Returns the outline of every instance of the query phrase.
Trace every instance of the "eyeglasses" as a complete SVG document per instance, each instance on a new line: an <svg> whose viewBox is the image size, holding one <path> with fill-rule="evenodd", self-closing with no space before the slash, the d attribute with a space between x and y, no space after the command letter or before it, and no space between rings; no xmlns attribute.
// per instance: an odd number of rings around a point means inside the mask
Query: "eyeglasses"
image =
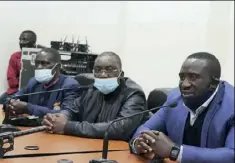
<svg viewBox="0 0 235 163"><path fill-rule="evenodd" d="M99 73L101 74L102 72L109 73L115 73L119 70L116 68L109 67L104 69L102 68L94 68L94 73L100 74Z"/></svg>
<svg viewBox="0 0 235 163"><path fill-rule="evenodd" d="M110 77L118 75L119 71L120 73L119 69L110 67L106 68L105 69L103 68L94 68L93 73L94 71L94 75L98 77L102 75L103 72L108 76Z"/></svg>

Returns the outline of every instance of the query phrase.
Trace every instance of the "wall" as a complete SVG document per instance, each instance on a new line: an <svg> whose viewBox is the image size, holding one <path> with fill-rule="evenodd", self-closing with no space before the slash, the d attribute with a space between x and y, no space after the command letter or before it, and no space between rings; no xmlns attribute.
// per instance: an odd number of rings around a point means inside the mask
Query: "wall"
<svg viewBox="0 0 235 163"><path fill-rule="evenodd" d="M157 87L173 87L178 85L178 73L183 60L190 54L197 51L206 51L211 52L219 58L223 69L222 78L227 80L232 84L234 81L234 25L234 2L215 2L211 1L205 2L196 1L192 2L172 2L168 1L164 2L157 1L121 2L65 2L44 2L29 2L0 2L0 20L1 24L0 39L1 56L0 65L1 70L0 79L0 93L6 89L6 70L10 54L18 49L18 38L21 31L27 29L32 29L38 34L38 43L49 46L51 40L58 40L67 35L71 39L73 35L79 35L81 39L87 38L93 52L99 53L103 51L111 50L119 54L123 62L123 68L126 74L139 83L144 89L147 95L153 89Z"/></svg>

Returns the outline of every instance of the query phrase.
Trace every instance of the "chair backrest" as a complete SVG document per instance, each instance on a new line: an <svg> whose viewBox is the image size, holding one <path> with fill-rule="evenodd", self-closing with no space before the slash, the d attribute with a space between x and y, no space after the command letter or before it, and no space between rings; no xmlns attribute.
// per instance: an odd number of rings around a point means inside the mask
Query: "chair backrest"
<svg viewBox="0 0 235 163"><path fill-rule="evenodd" d="M83 73L76 75L74 78L79 84L83 86L87 86L93 84L94 82L94 78L93 73Z"/></svg>
<svg viewBox="0 0 235 163"><path fill-rule="evenodd" d="M148 97L147 100L148 109L152 109L152 108L161 106L166 102L167 98L167 96L169 92L172 89L170 88L158 88L156 89L155 89L150 92ZM154 113L158 111L159 110L155 110L155 111L152 112Z"/></svg>

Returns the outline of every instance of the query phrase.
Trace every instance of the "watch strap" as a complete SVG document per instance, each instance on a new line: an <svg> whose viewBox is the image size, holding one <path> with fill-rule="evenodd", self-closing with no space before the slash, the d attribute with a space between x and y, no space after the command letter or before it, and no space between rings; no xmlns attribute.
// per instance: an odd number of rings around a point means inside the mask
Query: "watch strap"
<svg viewBox="0 0 235 163"><path fill-rule="evenodd" d="M180 146L178 145L174 145L171 150L170 154L169 159L173 161L176 161L179 155L180 151Z"/></svg>

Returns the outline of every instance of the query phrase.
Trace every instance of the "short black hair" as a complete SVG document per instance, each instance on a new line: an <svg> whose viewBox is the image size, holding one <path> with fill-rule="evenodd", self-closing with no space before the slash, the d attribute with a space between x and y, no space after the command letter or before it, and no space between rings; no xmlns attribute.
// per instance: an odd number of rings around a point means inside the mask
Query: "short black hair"
<svg viewBox="0 0 235 163"><path fill-rule="evenodd" d="M37 40L37 36L36 33L31 30L25 30L21 33L30 33L32 36L32 40L34 44L35 44Z"/></svg>
<svg viewBox="0 0 235 163"><path fill-rule="evenodd" d="M116 60L118 65L120 68L121 70L122 68L122 63L120 58L119 55L116 54L116 53L109 51L105 51L107 52L103 52L97 57L108 56L115 58L115 60Z"/></svg>
<svg viewBox="0 0 235 163"><path fill-rule="evenodd" d="M221 66L219 61L213 54L206 52L198 52L194 53L188 56L187 59L193 58L197 59L201 59L206 60L209 62L209 66L210 72L213 78L214 77L215 77L219 79L221 76Z"/></svg>
<svg viewBox="0 0 235 163"><path fill-rule="evenodd" d="M51 61L55 62L56 63L60 63L61 61L61 56L57 50L53 48L44 48L38 53L44 52L50 54L50 57Z"/></svg>

